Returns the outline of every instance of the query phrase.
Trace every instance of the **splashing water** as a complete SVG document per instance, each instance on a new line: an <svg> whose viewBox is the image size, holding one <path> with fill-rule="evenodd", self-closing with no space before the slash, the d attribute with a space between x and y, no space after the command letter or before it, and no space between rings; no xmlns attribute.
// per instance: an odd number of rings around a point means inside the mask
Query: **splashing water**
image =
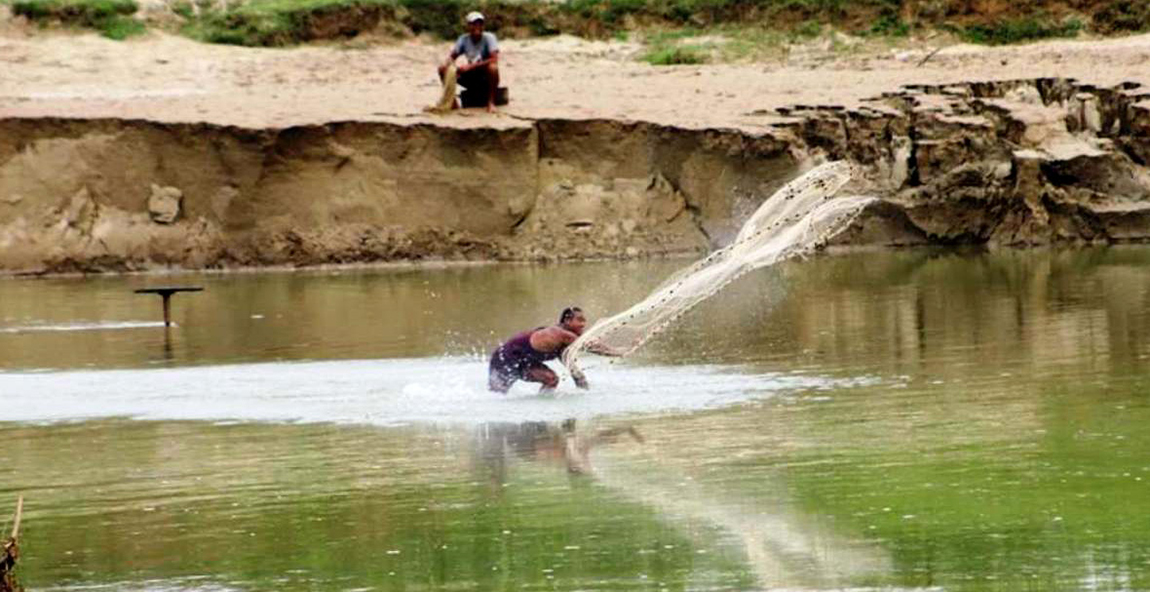
<svg viewBox="0 0 1150 592"><path fill-rule="evenodd" d="M579 358L589 347L604 346L622 355L632 353L688 310L720 291L728 284L750 271L812 253L845 229L874 198L859 196L833 197L851 178L854 171L849 163L838 161L819 166L783 187L763 203L743 226L732 244L675 273L644 299L627 310L595 324L566 349L562 361L574 377L581 378L583 374L579 366Z"/></svg>
<svg viewBox="0 0 1150 592"><path fill-rule="evenodd" d="M595 392L561 392L549 397L539 397L532 385L520 384L508 394L492 393L483 386L487 369L485 360L471 357L443 357L375 360L344 360L243 364L146 369L21 372L0 372L0 389L6 405L0 421L33 422L77 421L116 417L158 421L172 420L355 424L368 425L440 424L467 425L489 422L558 421L573 418L681 412L721 408L799 392L811 393L873 383L874 377L843 378L804 374L763 372L744 366L654 366L605 368Z"/></svg>

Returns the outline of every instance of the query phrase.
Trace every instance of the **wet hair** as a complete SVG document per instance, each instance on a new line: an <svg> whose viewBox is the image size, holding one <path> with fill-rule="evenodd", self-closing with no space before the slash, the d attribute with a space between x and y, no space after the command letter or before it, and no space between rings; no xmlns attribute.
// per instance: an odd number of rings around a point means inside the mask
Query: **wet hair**
<svg viewBox="0 0 1150 592"><path fill-rule="evenodd" d="M559 320L559 324L561 325L565 324L569 321L574 318L576 314L582 312L582 309L576 306L572 306L564 309L561 313Z"/></svg>

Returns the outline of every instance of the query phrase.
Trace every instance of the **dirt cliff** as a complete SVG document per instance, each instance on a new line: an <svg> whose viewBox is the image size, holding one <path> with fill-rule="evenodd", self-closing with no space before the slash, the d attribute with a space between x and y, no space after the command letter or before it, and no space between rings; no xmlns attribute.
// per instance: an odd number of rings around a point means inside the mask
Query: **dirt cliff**
<svg viewBox="0 0 1150 592"><path fill-rule="evenodd" d="M114 119L9 118L0 120L0 270L21 273L351 263L438 258L468 260L535 260L662 255L703 251L728 241L744 218L773 190L817 161L840 157L863 164L868 176L850 189L884 197L839 243L895 245L934 243L1040 244L1055 241L1129 241L1150 239L1150 94L1133 83L1109 88L1080 85L1067 78L907 87L850 109L800 106L764 114L771 122L760 130L684 129L647 123L600 120L522 120L495 128L373 122L343 122L272 129Z"/></svg>
<svg viewBox="0 0 1150 592"><path fill-rule="evenodd" d="M543 259L628 256L703 250L730 229L737 217L729 196L738 184L777 184L793 166L785 143L735 132L684 132L655 125L608 122L535 122L499 129L466 129L381 123L338 123L273 130L122 120L11 119L0 121L0 266L9 271L135 270L161 266L200 268L236 265L300 265L436 258L469 259Z"/></svg>

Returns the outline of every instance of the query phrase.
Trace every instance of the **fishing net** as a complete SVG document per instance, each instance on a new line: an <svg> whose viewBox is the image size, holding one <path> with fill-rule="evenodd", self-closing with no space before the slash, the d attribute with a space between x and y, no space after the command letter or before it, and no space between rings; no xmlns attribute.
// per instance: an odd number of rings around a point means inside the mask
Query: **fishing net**
<svg viewBox="0 0 1150 592"><path fill-rule="evenodd" d="M718 292L731 282L750 271L814 252L847 227L873 198L859 196L833 197L852 177L852 166L839 160L819 166L784 186L763 203L748 220L730 245L675 273L641 301L625 311L596 323L567 348L562 361L575 378L583 379L578 360L587 351L606 350L619 355L629 355L691 308Z"/></svg>
<svg viewBox="0 0 1150 592"><path fill-rule="evenodd" d="M448 66L444 74L442 82L442 90L440 98L436 104L424 108L424 112L435 113L446 113L451 111L454 105L456 99L457 83L457 67L453 61Z"/></svg>

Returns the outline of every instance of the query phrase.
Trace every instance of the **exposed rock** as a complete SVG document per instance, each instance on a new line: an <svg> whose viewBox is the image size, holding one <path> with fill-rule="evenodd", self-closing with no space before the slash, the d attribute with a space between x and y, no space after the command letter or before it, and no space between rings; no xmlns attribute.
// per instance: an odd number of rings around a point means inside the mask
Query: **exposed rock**
<svg viewBox="0 0 1150 592"><path fill-rule="evenodd" d="M148 210L152 221L161 224L172 224L180 214L183 196L182 192L176 187L162 187L152 183L151 188L151 194L148 200Z"/></svg>
<svg viewBox="0 0 1150 592"><path fill-rule="evenodd" d="M1137 226L1144 220L1143 207L1150 202L1150 171L1146 166L1150 150L1150 117L1135 84L1109 89L1083 86L1066 79L1041 79L915 87L879 99L883 105L896 108L901 115L886 122L885 133L863 128L864 135L875 145L861 151L848 140L857 129L849 125L853 111L821 110L805 113L806 118L836 118L845 123L846 134L831 125L805 126L796 139L806 145L806 150L872 164L874 175L871 191L888 196L931 241L950 243L1043 244L1053 241L1150 240L1150 226ZM911 130L908 136L897 134L899 127ZM812 130L825 130L812 137Z"/></svg>

